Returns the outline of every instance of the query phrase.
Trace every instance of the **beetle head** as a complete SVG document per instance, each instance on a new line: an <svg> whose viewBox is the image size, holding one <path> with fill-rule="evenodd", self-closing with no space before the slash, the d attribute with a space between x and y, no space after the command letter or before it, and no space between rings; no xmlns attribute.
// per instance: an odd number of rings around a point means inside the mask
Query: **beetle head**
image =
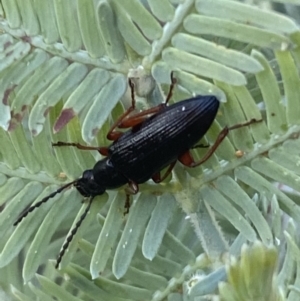
<svg viewBox="0 0 300 301"><path fill-rule="evenodd" d="M95 182L94 174L93 170L87 170L83 173L82 177L77 180L74 184L74 185L79 192L79 193L85 197L87 197L99 195L103 194L105 192L105 188Z"/></svg>

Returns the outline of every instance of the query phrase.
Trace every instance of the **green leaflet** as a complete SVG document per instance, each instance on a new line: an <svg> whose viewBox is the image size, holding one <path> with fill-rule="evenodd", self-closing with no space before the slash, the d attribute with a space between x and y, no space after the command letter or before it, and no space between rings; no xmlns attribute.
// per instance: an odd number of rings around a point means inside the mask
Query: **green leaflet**
<svg viewBox="0 0 300 301"><path fill-rule="evenodd" d="M217 0L151 0L41 1L2 0L0 4L0 142L0 193L1 217L0 290L18 300L185 300L221 296L225 300L245 294L275 297L279 300L298 300L300 285L299 252L297 233L300 220L299 175L300 154L299 31L298 1L281 1L280 5L271 2L264 6L247 5L241 1ZM70 141L104 146L109 144L106 134L111 124L131 102L127 81L128 74L135 78L137 107L142 108L164 99L169 87L171 70L177 80L172 101L179 101L197 94L216 95L222 104L215 122L201 143L212 144L222 128L254 118L264 120L259 124L231 132L209 161L191 171L177 164L171 178L157 186L150 181L140 186L140 194L134 197L129 216L123 216L124 194L111 191L94 201L90 213L69 247L58 271L53 268L53 262L67 234L85 208L79 209L82 198L75 189L67 191L32 212L14 229L13 224L21 212L31 203L54 191L58 186L78 178L101 157L97 152L85 152L72 148L52 148L51 142ZM196 149L191 151L196 159L202 157L207 149ZM270 280L274 275L275 283Z"/></svg>

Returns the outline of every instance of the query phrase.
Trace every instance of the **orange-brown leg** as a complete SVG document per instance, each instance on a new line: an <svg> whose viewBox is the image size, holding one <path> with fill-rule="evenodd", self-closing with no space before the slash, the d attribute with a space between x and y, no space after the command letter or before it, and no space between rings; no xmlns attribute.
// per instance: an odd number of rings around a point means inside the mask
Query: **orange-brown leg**
<svg viewBox="0 0 300 301"><path fill-rule="evenodd" d="M256 123L263 121L261 120L251 119L251 120L244 123L237 124L230 127L224 127L222 131L219 134L216 141L215 142L207 152L204 156L203 158L198 161L195 162L192 156L189 151L188 151L181 155L178 159L180 162L186 166L190 167L194 167L198 166L202 164L209 159L218 147L228 134L230 130L232 130L236 129Z"/></svg>
<svg viewBox="0 0 300 301"><path fill-rule="evenodd" d="M149 118L149 115L152 115L158 112L164 108L165 106L165 104L160 104L154 107L143 111L133 115L126 119L121 121L121 122L118 126L118 128L130 128L138 125L144 121L148 118Z"/></svg>
<svg viewBox="0 0 300 301"><path fill-rule="evenodd" d="M75 147L81 150L96 150L101 154L105 156L109 155L108 154L108 148L106 147L99 147L87 146L77 143L72 143L57 141L59 142L53 143L52 142L52 146L58 147L65 146L70 146Z"/></svg>
<svg viewBox="0 0 300 301"><path fill-rule="evenodd" d="M131 112L135 110L135 104L134 85L130 78L128 82L131 90L131 96L132 102L130 107L114 122L109 131L107 135L107 139L114 141L118 139L123 133L119 131L116 130L116 128L118 128L122 122Z"/></svg>
<svg viewBox="0 0 300 301"><path fill-rule="evenodd" d="M165 180L169 175L173 169L176 163L176 161L175 161L171 163L166 171L162 177L159 171L158 173L157 173L152 176L152 180L156 183L159 183Z"/></svg>

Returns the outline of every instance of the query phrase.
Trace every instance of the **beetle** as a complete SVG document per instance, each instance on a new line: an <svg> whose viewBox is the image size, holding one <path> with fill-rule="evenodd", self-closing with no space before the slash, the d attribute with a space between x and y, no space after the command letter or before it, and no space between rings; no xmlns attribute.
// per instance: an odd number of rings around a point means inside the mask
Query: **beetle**
<svg viewBox="0 0 300 301"><path fill-rule="evenodd" d="M81 177L61 187L34 205L25 210L13 225L17 225L27 214L70 186L74 186L82 196L88 198L88 205L63 245L57 259L56 266L57 269L68 246L87 214L95 196L103 194L108 189L115 189L127 184L126 193L126 202L127 214L129 207L129 194L136 194L139 190L138 185L150 179L157 183L163 181L171 172L176 162L179 161L187 167L196 167L208 160L226 136L230 130L237 129L261 121L255 119L229 127L224 127L213 144L201 160L195 162L189 151L195 147L200 147L196 143L203 137L213 123L219 108L219 101L215 96L211 95L193 97L168 106L168 103L171 98L176 81L172 71L171 76L171 85L165 103L133 115L131 114L135 109L134 83L129 79L132 101L131 106L114 122L106 137L114 142L107 147L95 147L82 145L78 143L57 142L51 145L58 147L72 146L82 150L96 150L106 157L97 162L93 168L83 172ZM123 128L130 128L124 132L119 130ZM165 168L167 168L164 174L159 173Z"/></svg>

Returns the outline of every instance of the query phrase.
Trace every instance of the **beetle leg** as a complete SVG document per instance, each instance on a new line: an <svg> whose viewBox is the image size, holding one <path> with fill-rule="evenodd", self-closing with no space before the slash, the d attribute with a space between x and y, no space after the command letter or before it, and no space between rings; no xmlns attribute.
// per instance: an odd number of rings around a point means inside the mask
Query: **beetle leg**
<svg viewBox="0 0 300 301"><path fill-rule="evenodd" d="M118 127L121 128L126 128L133 127L141 123L151 115L152 115L160 111L167 105L173 94L173 90L175 85L177 81L175 77L174 78L174 73L172 70L171 75L171 84L165 102L147 110L145 110L132 116L128 118L127 118L120 123Z"/></svg>
<svg viewBox="0 0 300 301"><path fill-rule="evenodd" d="M194 160L190 152L188 151L180 156L179 156L178 160L183 164L186 166L190 167L194 167L198 166L202 164L209 159L218 147L228 134L230 130L232 130L236 129L256 123L263 121L261 120L251 119L251 120L244 123L237 124L230 127L224 127L222 131L219 134L216 141L215 142L207 152L204 156L203 158L198 161L194 161Z"/></svg>
<svg viewBox="0 0 300 301"><path fill-rule="evenodd" d="M116 120L110 129L107 135L107 139L114 141L118 140L123 134L124 133L115 129L118 128L130 128L135 126L141 123L151 115L161 110L165 105L163 104L157 106L141 112L133 115L134 116L129 116L131 112L135 111L135 106L136 100L135 102L134 87L134 83L129 78L129 84L131 91L131 95L132 103L130 107Z"/></svg>
<svg viewBox="0 0 300 301"><path fill-rule="evenodd" d="M137 183L131 180L128 181L128 185L125 189L126 193L131 195L136 194L139 192L139 187Z"/></svg>
<svg viewBox="0 0 300 301"><path fill-rule="evenodd" d="M160 104L152 108L145 110L127 118L121 122L118 126L120 128L130 128L135 126L141 123L145 120L149 118L149 115L152 115L162 110L165 106L165 104Z"/></svg>
<svg viewBox="0 0 300 301"><path fill-rule="evenodd" d="M138 184L131 180L129 180L128 185L125 189L126 197L125 204L124 206L125 210L124 215L128 214L129 213L130 205L130 195L135 194L137 194L139 192L139 188Z"/></svg>
<svg viewBox="0 0 300 301"><path fill-rule="evenodd" d="M166 171L162 177L160 173L161 172L156 173L152 176L152 180L156 183L159 183L166 179L169 175L173 169L176 163L176 161L175 161L171 163Z"/></svg>
<svg viewBox="0 0 300 301"><path fill-rule="evenodd" d="M186 151L186 152L179 156L178 159L182 164L188 167L195 167L193 166L195 163L194 158L193 158L191 153L188 151Z"/></svg>
<svg viewBox="0 0 300 301"><path fill-rule="evenodd" d="M123 134L121 131L117 131L116 128L118 128L122 122L131 112L135 110L135 104L134 85L130 78L129 80L129 84L131 91L131 96L132 102L130 107L114 122L109 131L107 135L107 139L114 141L120 138Z"/></svg>
<svg viewBox="0 0 300 301"><path fill-rule="evenodd" d="M57 141L59 142L53 143L52 142L52 146L60 147L63 146L72 146L77 148L81 150L96 150L101 154L105 156L109 155L108 154L108 148L106 147L99 147L87 146L77 143L72 143Z"/></svg>

